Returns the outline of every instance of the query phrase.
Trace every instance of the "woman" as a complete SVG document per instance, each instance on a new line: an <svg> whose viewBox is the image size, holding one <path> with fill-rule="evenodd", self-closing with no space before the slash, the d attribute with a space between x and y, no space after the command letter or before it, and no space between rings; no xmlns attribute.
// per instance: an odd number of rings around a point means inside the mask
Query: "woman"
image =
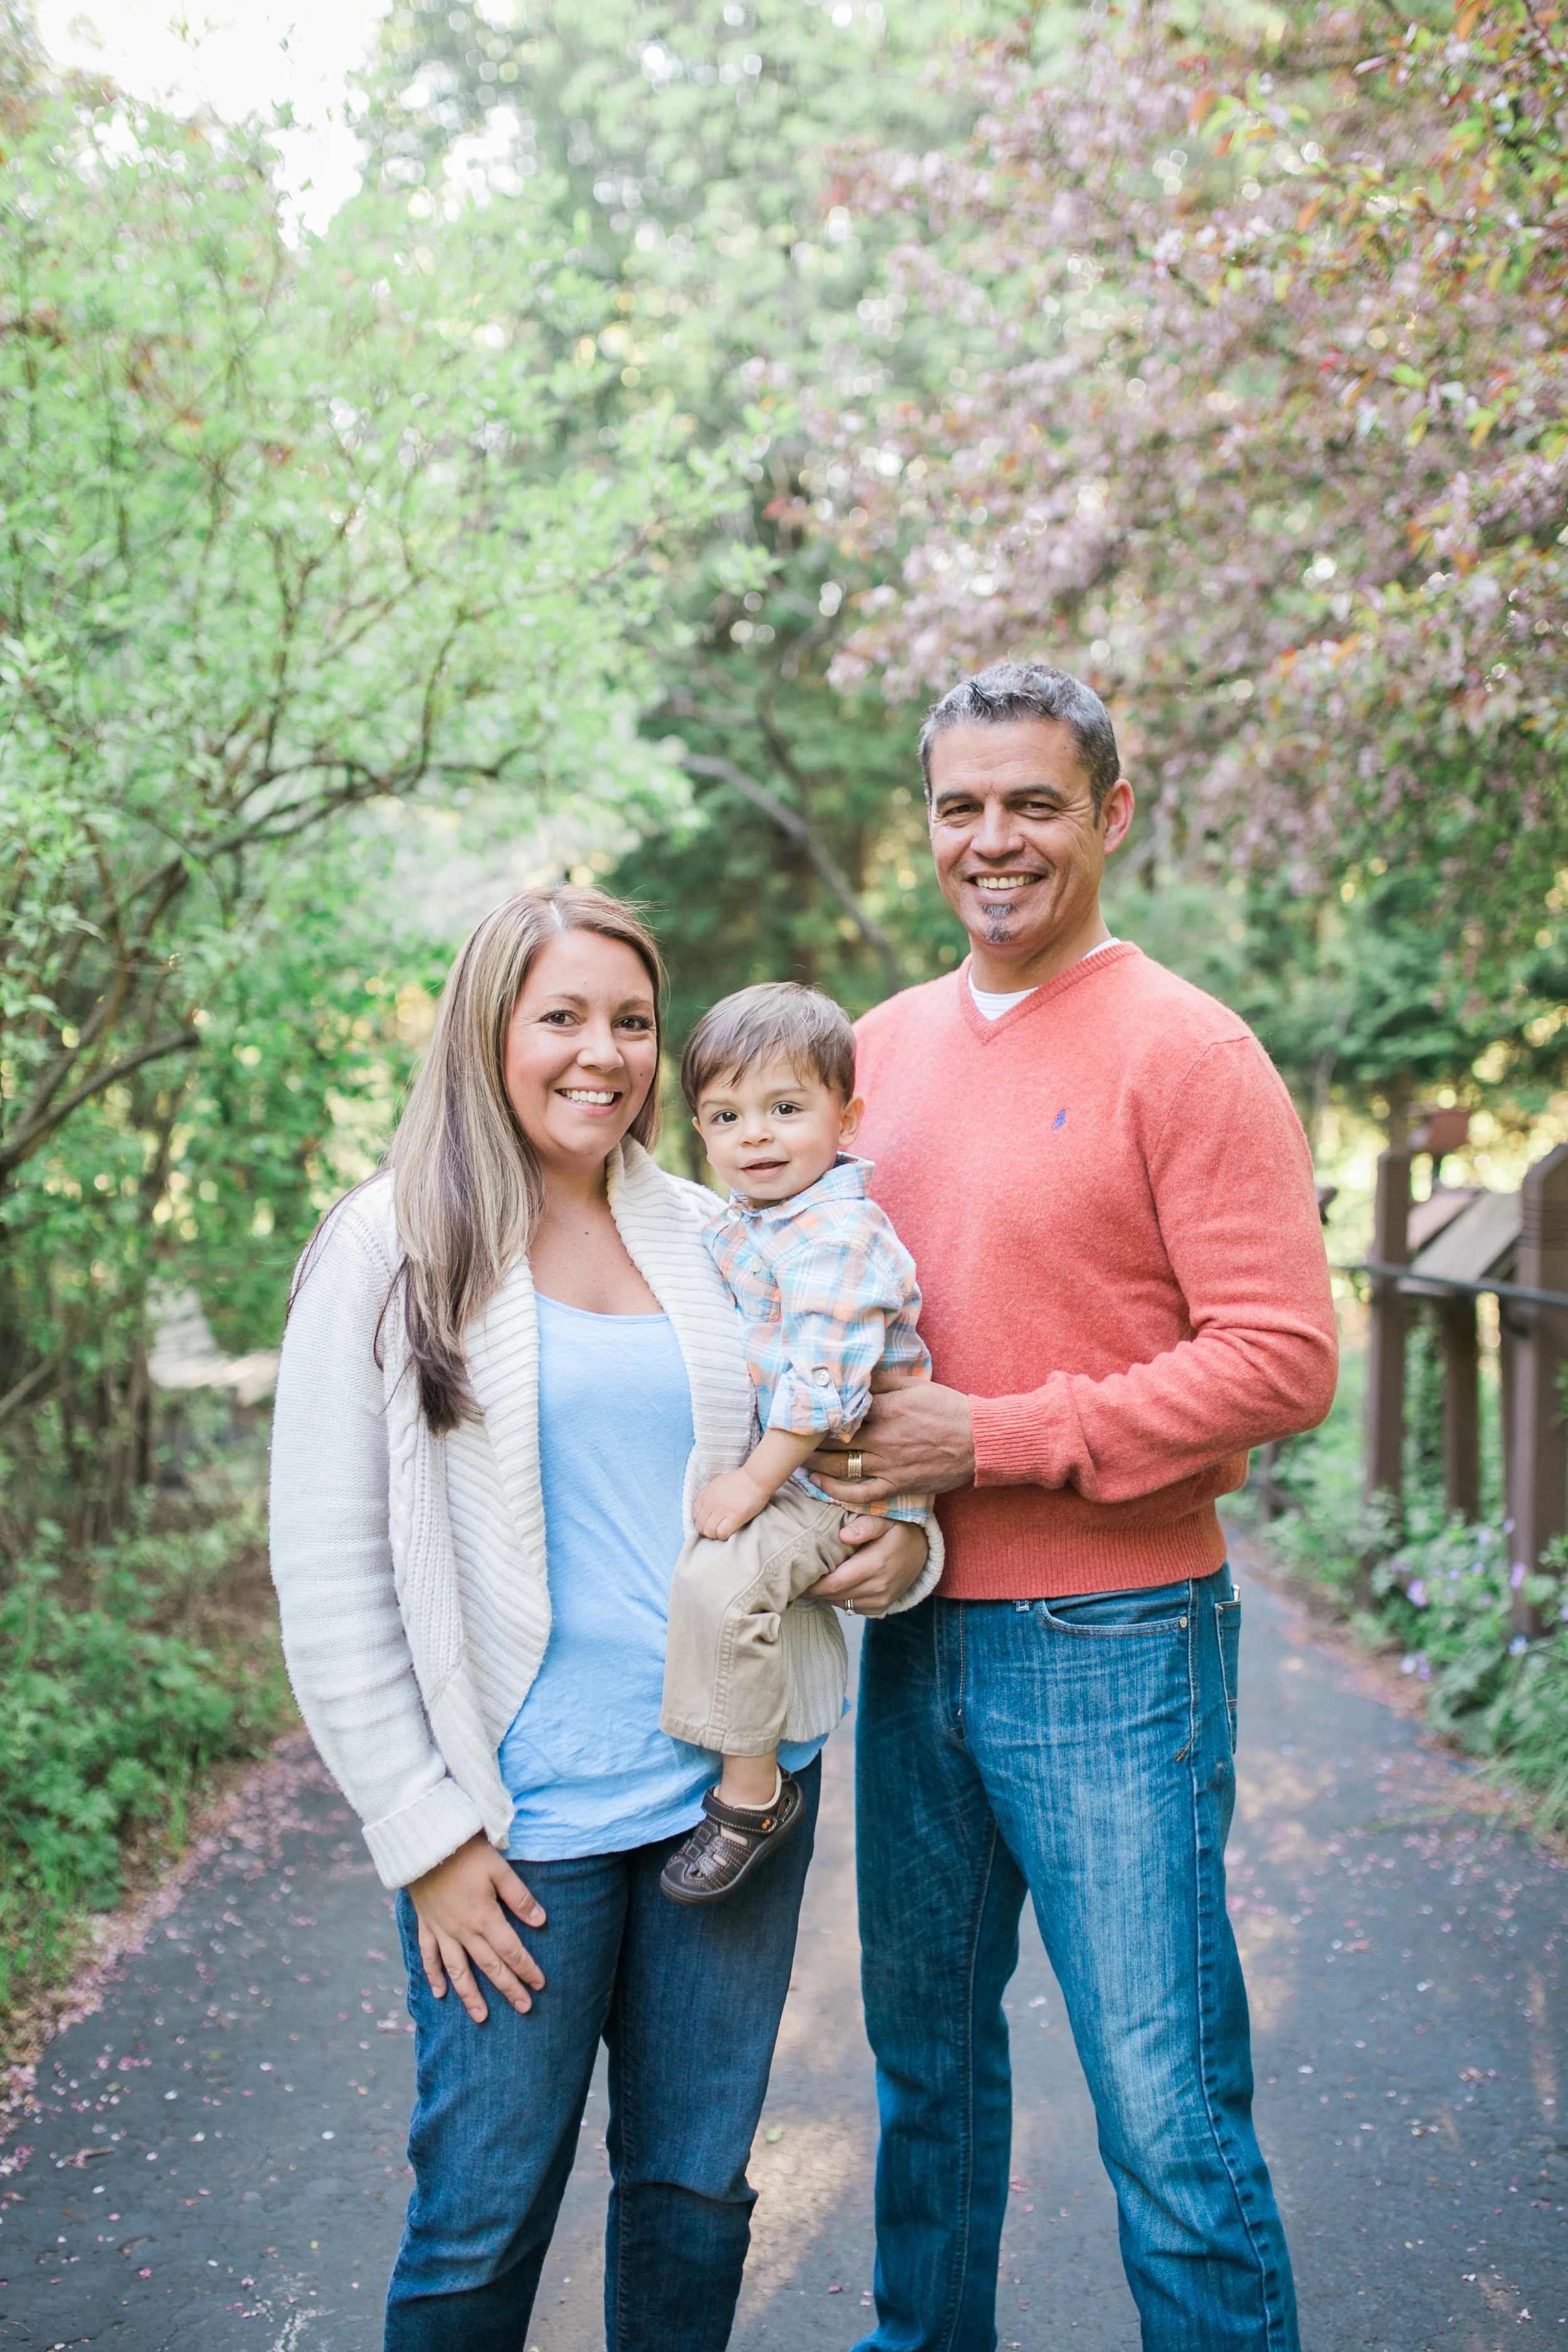
<svg viewBox="0 0 1568 2352"><path fill-rule="evenodd" d="M289 1666L304 1717L397 1901L417 2043L412 2201L387 2302L387 2352L518 2352L572 2160L599 2038L611 2053L605 2319L608 2346L700 2352L727 2341L748 2242L752 2193L744 2179L787 1982L818 1796L818 1748L843 1707L843 1641L831 1611L795 1609L783 1621L791 1690L788 1760L808 1801L803 1831L731 1905L680 1908L658 1890L663 1863L698 1818L714 1759L658 1732L667 1597L695 1491L747 1453L752 1405L733 1311L700 1235L712 1197L654 1163L661 973L653 940L633 912L596 891L565 888L515 897L479 923L448 976L430 1049L384 1171L331 1211L300 1264L282 1355L273 1432L272 1549ZM920 1529L852 1521L855 1555L817 1590L869 1615L923 1596L939 1570Z"/></svg>

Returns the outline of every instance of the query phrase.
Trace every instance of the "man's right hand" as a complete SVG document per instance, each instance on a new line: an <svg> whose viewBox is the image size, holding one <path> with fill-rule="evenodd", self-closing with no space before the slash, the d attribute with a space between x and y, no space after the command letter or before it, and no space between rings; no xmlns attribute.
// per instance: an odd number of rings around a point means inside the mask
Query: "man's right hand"
<svg viewBox="0 0 1568 2352"><path fill-rule="evenodd" d="M531 2007L531 1991L543 1988L545 1976L520 1939L506 1915L509 1909L531 1927L542 1926L546 1915L508 1862L479 1834L405 1889L417 1913L419 1948L431 1991L438 2000L446 1996L448 1979L468 2014L479 2023L489 2014L474 1973L477 1968L521 2015Z"/></svg>
<svg viewBox="0 0 1568 2352"><path fill-rule="evenodd" d="M973 1484L975 1466L972 1416L969 1396L926 1379L900 1379L875 1382L870 1408L849 1444L861 1456L862 1478L852 1483L843 1475L847 1456L839 1447L814 1454L805 1465L814 1480L836 1500L852 1509L896 1494L948 1492Z"/></svg>

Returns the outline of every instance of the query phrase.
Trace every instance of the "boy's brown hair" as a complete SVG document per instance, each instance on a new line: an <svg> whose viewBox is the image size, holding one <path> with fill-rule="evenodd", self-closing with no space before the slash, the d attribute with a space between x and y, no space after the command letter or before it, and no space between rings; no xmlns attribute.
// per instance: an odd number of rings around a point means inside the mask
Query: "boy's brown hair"
<svg viewBox="0 0 1568 2352"><path fill-rule="evenodd" d="M682 1057L680 1081L686 1101L695 1116L702 1091L719 1079L770 1059L783 1059L803 1076L809 1074L847 1101L854 1095L856 1045L852 1025L843 1010L821 991L794 982L756 984L724 998L705 1014L693 1032Z"/></svg>

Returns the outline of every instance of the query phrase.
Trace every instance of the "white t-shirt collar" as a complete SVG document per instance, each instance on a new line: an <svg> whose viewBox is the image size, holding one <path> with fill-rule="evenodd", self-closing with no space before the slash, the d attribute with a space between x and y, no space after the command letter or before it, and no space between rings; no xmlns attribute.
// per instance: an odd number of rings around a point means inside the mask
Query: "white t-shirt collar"
<svg viewBox="0 0 1568 2352"><path fill-rule="evenodd" d="M968 975L968 984L973 1002L985 1020L994 1021L1036 992L1033 987L1011 992L984 992L976 987L971 964ZM1113 937L1099 943L1078 961L1085 961L1121 942Z"/></svg>

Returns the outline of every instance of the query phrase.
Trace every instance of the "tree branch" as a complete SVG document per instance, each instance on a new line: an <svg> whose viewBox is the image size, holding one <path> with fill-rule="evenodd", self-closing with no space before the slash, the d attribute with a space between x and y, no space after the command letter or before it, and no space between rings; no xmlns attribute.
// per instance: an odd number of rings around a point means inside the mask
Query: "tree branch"
<svg viewBox="0 0 1568 2352"><path fill-rule="evenodd" d="M726 758L687 751L679 763L690 774L711 777L724 783L767 818L783 835L805 851L816 871L879 961L889 993L897 990L900 981L895 948L886 933L868 917L851 885L798 811Z"/></svg>
<svg viewBox="0 0 1568 2352"><path fill-rule="evenodd" d="M0 1146L0 1175L9 1171L27 1159L83 1103L150 1062L198 1046L201 1034L194 1027L187 1027L155 1039L98 1073L45 1111L37 1112Z"/></svg>
<svg viewBox="0 0 1568 2352"><path fill-rule="evenodd" d="M111 901L106 922L118 936L123 913L144 890L159 885L157 898L136 938L118 953L110 980L81 1026L74 1045L61 1047L40 1076L16 1131L20 1135L52 1131L58 1118L45 1119L51 1101L73 1067L77 1066L120 1015L139 963L148 951L153 929L185 885L184 863L177 857L140 885L120 905ZM72 1105L97 1090L96 1082L89 1084L85 1094L74 1094L68 1098ZM0 1170L10 1164L0 1152Z"/></svg>
<svg viewBox="0 0 1568 2352"><path fill-rule="evenodd" d="M0 1399L0 1423L12 1412L31 1398L67 1356L71 1343L68 1340L60 1343L37 1364Z"/></svg>

